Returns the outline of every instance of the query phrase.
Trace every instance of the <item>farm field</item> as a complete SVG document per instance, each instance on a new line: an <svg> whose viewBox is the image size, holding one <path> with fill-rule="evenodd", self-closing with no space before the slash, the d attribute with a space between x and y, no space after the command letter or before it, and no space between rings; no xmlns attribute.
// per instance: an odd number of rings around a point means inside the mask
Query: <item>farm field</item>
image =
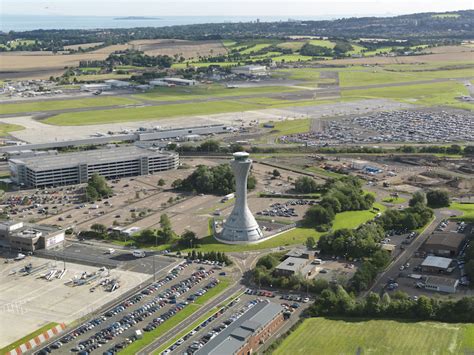
<svg viewBox="0 0 474 355"><path fill-rule="evenodd" d="M9 114L25 112L47 111L56 110L81 108L94 107L135 104L139 102L138 101L131 99L119 97L107 97L103 97L68 100L47 100L35 102L28 102L12 104L2 104L0 107L0 114Z"/></svg>
<svg viewBox="0 0 474 355"><path fill-rule="evenodd" d="M436 322L407 322L383 320L337 320L322 318L311 318L305 320L295 331L286 338L273 354L277 355L296 354L354 354L358 353L379 355L394 354L459 354L470 353L474 348L474 324L452 324Z"/></svg>

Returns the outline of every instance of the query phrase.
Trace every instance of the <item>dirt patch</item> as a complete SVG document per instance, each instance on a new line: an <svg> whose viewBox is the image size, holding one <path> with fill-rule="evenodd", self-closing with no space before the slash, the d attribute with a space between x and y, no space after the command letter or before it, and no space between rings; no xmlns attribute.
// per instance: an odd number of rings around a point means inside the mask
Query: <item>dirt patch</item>
<svg viewBox="0 0 474 355"><path fill-rule="evenodd" d="M80 48L85 49L98 46L103 44L105 42L96 42L92 43L88 43L80 44L65 46L64 47L65 50L77 50Z"/></svg>

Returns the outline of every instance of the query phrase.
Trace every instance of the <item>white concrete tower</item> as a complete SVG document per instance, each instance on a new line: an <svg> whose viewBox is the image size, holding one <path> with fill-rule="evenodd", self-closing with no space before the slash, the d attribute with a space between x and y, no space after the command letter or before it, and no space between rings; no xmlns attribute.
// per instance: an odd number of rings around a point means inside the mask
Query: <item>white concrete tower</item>
<svg viewBox="0 0 474 355"><path fill-rule="evenodd" d="M236 182L236 199L234 208L224 224L222 232L218 239L225 243L230 243L234 244L241 243L253 243L257 242L264 237L257 222L248 207L247 202L247 181L250 168L252 161L249 157L249 154L245 152L237 152L233 154L234 159L230 163L234 173Z"/></svg>

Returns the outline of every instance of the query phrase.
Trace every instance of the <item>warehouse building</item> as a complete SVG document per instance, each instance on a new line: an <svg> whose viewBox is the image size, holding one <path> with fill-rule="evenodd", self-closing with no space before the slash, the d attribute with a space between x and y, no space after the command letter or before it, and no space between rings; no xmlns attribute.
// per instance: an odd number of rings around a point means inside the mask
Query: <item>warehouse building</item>
<svg viewBox="0 0 474 355"><path fill-rule="evenodd" d="M172 152L164 152L154 149L147 149L134 146L123 147L92 150L86 152L78 152L17 159L10 159L9 164L12 182L20 186L35 188L77 184L86 183L93 174L98 174L108 179L136 176L175 169L179 166L179 154Z"/></svg>
<svg viewBox="0 0 474 355"><path fill-rule="evenodd" d="M284 321L283 311L285 309L279 304L266 301L258 303L247 311L214 338L207 343L194 354L199 355L246 355L254 353L257 349L279 329Z"/></svg>
<svg viewBox="0 0 474 355"><path fill-rule="evenodd" d="M65 231L51 226L33 224L29 224L22 222L6 221L4 222L0 222L0 245L11 248L14 250L35 252L35 250L42 249L51 249L62 244L65 238Z"/></svg>
<svg viewBox="0 0 474 355"><path fill-rule="evenodd" d="M457 256L461 249L465 241L465 235L461 233L451 232L435 232L427 240L424 245L424 249L427 253L432 254L437 256L448 257L453 257Z"/></svg>
<svg viewBox="0 0 474 355"><path fill-rule="evenodd" d="M425 289L438 292L449 293L455 293L459 282L457 279L453 279L440 277L431 276L426 279L426 280L424 285Z"/></svg>
<svg viewBox="0 0 474 355"><path fill-rule="evenodd" d="M268 75L268 71L266 66L258 65L244 65L246 66L242 66L236 67L231 69L232 73L239 75L250 77L253 77L264 76Z"/></svg>
<svg viewBox="0 0 474 355"><path fill-rule="evenodd" d="M425 272L434 273L447 272L449 268L452 261L452 259L443 257L433 256L429 256L425 258L425 259L421 264L422 271Z"/></svg>

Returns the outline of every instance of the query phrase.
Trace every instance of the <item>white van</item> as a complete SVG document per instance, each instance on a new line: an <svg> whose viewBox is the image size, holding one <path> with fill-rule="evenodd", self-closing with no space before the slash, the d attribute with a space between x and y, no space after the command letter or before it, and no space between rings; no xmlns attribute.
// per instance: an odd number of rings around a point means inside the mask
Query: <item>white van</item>
<svg viewBox="0 0 474 355"><path fill-rule="evenodd" d="M141 250L134 250L133 252L133 256L138 258L142 258L146 256L145 251Z"/></svg>
<svg viewBox="0 0 474 355"><path fill-rule="evenodd" d="M320 259L314 259L312 263L313 264L317 265L321 265L322 264L322 260Z"/></svg>

